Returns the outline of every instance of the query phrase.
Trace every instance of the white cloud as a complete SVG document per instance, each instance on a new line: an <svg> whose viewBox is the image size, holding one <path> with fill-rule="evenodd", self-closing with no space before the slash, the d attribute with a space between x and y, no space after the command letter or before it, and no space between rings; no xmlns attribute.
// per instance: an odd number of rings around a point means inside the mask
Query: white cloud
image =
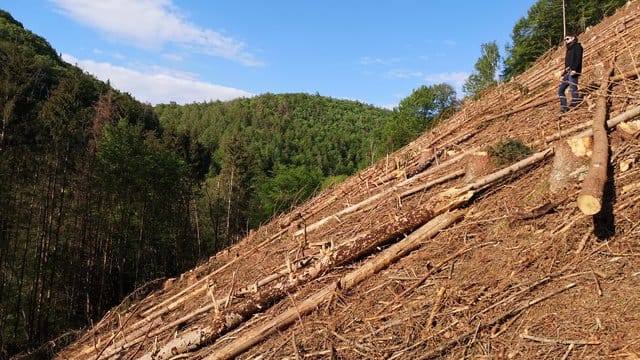
<svg viewBox="0 0 640 360"><path fill-rule="evenodd" d="M363 65L383 65L388 66L398 62L399 60L398 58L394 58L386 59L367 56L363 56L365 57L361 57L360 62Z"/></svg>
<svg viewBox="0 0 640 360"><path fill-rule="evenodd" d="M183 55L175 53L170 53L172 54L166 53L168 54L163 54L162 57L163 58L169 61L175 62L179 62L183 61L184 57Z"/></svg>
<svg viewBox="0 0 640 360"><path fill-rule="evenodd" d="M391 70L386 73L386 77L394 79L403 79L420 78L425 77L423 73L419 71L413 71L395 70Z"/></svg>
<svg viewBox="0 0 640 360"><path fill-rule="evenodd" d="M462 96L462 88L465 81L469 77L470 73L464 72L453 72L451 73L443 73L431 74L425 77L425 79L428 83L433 84L446 83L452 86L457 93L458 97Z"/></svg>
<svg viewBox="0 0 640 360"><path fill-rule="evenodd" d="M456 40L446 39L442 42L448 47L455 47L457 44Z"/></svg>
<svg viewBox="0 0 640 360"><path fill-rule="evenodd" d="M127 92L140 101L153 104L175 102L180 104L220 100L225 101L243 97L250 97L254 95L242 90L199 81L189 74L176 72L169 69L153 68L153 73L147 73L134 69L118 66L108 63L99 63L92 60L79 60L69 54L63 54L62 58L69 63L74 64L103 81L109 81L112 86L120 91Z"/></svg>
<svg viewBox="0 0 640 360"><path fill-rule="evenodd" d="M246 50L246 46L243 42L209 29L200 28L186 20L172 3L172 0L49 0L57 5L62 13L83 24L96 29L108 35L130 42L136 46L147 48L159 48L165 43L172 43L202 53L235 61L247 66L259 66L263 64Z"/></svg>

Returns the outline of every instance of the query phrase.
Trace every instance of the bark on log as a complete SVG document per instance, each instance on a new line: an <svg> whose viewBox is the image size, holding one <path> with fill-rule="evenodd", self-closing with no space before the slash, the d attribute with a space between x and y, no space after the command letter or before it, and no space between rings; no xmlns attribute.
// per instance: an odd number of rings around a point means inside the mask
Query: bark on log
<svg viewBox="0 0 640 360"><path fill-rule="evenodd" d="M435 236L441 230L456 222L463 217L464 213L460 210L449 213L444 213L433 219L404 239L388 248L371 260L366 262L356 270L347 274L337 282L327 286L314 294L293 308L289 309L263 325L244 334L222 348L213 352L205 360L231 359L239 355L275 332L288 326L297 321L299 317L312 311L325 301L331 298L336 288L346 290L355 286L367 278L385 268L419 247L424 240Z"/></svg>
<svg viewBox="0 0 640 360"><path fill-rule="evenodd" d="M462 170L455 171L446 175L442 177L426 183L413 187L403 192L400 196L402 198L412 195L418 192L453 179L461 176L465 174L465 169L460 169Z"/></svg>
<svg viewBox="0 0 640 360"><path fill-rule="evenodd" d="M614 68L607 66L607 71L604 75L600 88L600 96L599 96L593 122L593 152L589 171L583 183L582 189L577 199L578 208L586 215L594 215L600 212L602 205L602 200L605 184L607 180L608 156L609 148L606 125L607 105L607 94L609 86L609 78Z"/></svg>
<svg viewBox="0 0 640 360"><path fill-rule="evenodd" d="M476 147L466 152L457 155L452 158L413 177L403 181L391 187L360 202L307 226L305 229L294 232L294 236L302 236L306 230L307 233L316 230L334 219L338 219L342 216L353 213L373 203L377 200L387 198L388 195L398 191L400 187L409 185L418 181L437 170L444 168L461 160L470 153L476 152L480 148ZM426 185L433 186L442 183L437 180ZM440 179L447 181L451 178L450 177L446 176ZM459 175L455 175L453 178L457 177ZM408 196L403 194L402 196Z"/></svg>

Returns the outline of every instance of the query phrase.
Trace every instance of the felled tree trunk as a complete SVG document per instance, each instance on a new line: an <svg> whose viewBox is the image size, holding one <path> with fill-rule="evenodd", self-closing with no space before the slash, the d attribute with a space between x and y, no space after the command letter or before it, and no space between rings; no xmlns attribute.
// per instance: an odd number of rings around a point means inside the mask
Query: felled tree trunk
<svg viewBox="0 0 640 360"><path fill-rule="evenodd" d="M550 191L557 194L569 189L579 180L583 180L587 173L589 161L592 155L593 145L591 137L582 137L569 139L559 142L554 148L555 155L552 168L549 178Z"/></svg>
<svg viewBox="0 0 640 360"><path fill-rule="evenodd" d="M609 77L612 72L613 67L607 66L607 70L602 77L602 82L600 88L600 95L597 102L593 123L593 152L590 167L577 200L578 207L585 215L593 215L599 213L602 207L602 200L605 184L607 179L608 157L609 147L606 126L607 104L608 99L607 95L609 84Z"/></svg>
<svg viewBox="0 0 640 360"><path fill-rule="evenodd" d="M312 311L325 301L331 298L338 287L343 290L352 288L364 280L390 265L420 246L425 239L436 236L438 232L462 218L464 213L460 211L455 211L442 214L432 220L401 241L388 248L371 260L367 261L358 268L347 274L336 283L328 285L305 300L269 321L265 324L247 332L241 337L236 338L230 343L209 355L205 360L217 360L234 358L272 334L298 320L300 316Z"/></svg>

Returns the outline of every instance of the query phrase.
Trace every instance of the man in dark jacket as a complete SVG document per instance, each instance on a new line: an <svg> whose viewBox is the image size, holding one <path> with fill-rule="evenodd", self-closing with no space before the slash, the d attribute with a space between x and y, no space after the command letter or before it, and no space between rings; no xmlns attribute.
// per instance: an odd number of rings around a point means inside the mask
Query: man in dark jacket
<svg viewBox="0 0 640 360"><path fill-rule="evenodd" d="M571 94L571 101L569 105L572 107L578 105L579 101L578 92L578 79L582 71L582 61L583 49L575 34L569 34L564 39L566 47L564 70L562 77L562 81L558 89L558 94L560 101L562 114L568 110L567 101L565 94L567 87Z"/></svg>

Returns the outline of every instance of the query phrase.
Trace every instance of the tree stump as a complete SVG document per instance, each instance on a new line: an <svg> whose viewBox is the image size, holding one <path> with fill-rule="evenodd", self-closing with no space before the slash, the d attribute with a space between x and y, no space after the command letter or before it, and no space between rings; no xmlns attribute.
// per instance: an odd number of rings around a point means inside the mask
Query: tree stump
<svg viewBox="0 0 640 360"><path fill-rule="evenodd" d="M466 155L465 162L465 174L464 179L465 183L469 183L480 177L484 176L491 173L495 170L495 166L491 160L491 157L488 152L484 151L479 151Z"/></svg>
<svg viewBox="0 0 640 360"><path fill-rule="evenodd" d="M618 129L622 130L625 133L632 136L633 137L637 136L640 132L640 120L633 120L635 121L631 121L624 123L622 123L618 125Z"/></svg>
<svg viewBox="0 0 640 360"><path fill-rule="evenodd" d="M593 145L591 136L587 137L573 138L559 142L554 148L555 155L552 168L549 179L550 187L550 192L558 194L571 188L585 177L588 171L589 161L592 154Z"/></svg>

